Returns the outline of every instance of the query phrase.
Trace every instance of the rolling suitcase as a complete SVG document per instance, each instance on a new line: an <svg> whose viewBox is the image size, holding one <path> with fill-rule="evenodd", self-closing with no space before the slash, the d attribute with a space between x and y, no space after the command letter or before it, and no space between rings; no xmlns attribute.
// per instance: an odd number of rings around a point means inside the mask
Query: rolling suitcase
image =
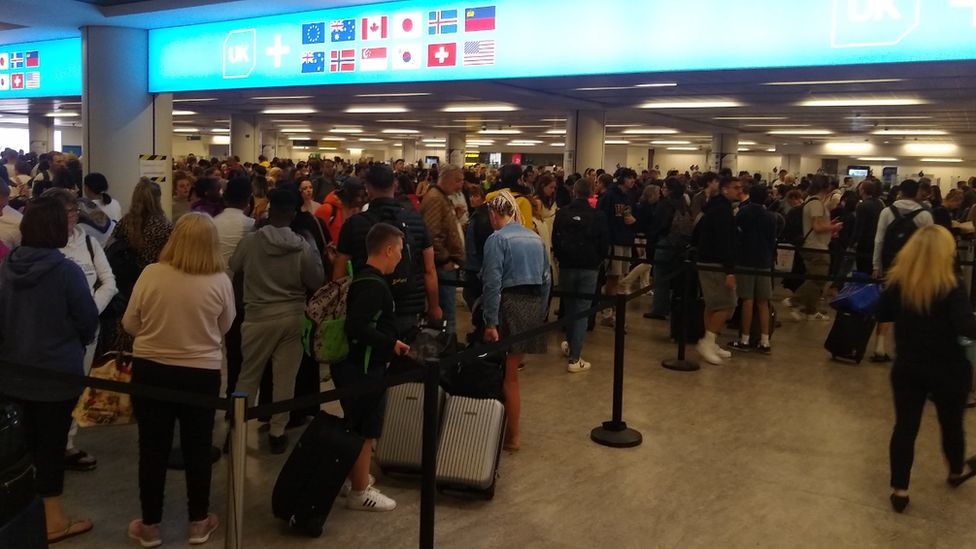
<svg viewBox="0 0 976 549"><path fill-rule="evenodd" d="M303 534L312 537L319 537L332 506L348 474L361 451L364 439L347 428L342 419L320 411L307 428L279 473L272 495L272 507L275 517L288 521L290 527Z"/></svg>
<svg viewBox="0 0 976 549"><path fill-rule="evenodd" d="M420 473L422 469L422 458L424 387L423 383L406 383L388 388L382 435L377 441L375 456L378 465L383 472ZM443 391L439 390L439 409L443 404Z"/></svg>
<svg viewBox="0 0 976 549"><path fill-rule="evenodd" d="M439 489L480 492L488 499L493 499L504 430L505 414L504 405L496 399L478 399L449 395L444 405L443 421L437 456L436 478Z"/></svg>
<svg viewBox="0 0 976 549"><path fill-rule="evenodd" d="M824 346L833 359L842 358L860 363L864 355L875 326L875 320L873 316L850 312L838 311L835 320L826 340Z"/></svg>
<svg viewBox="0 0 976 549"><path fill-rule="evenodd" d="M758 306L754 304L753 311L753 319L750 328L750 341L753 346L757 345L761 340L760 316ZM740 338L742 334L741 324L742 306L742 300L740 300L731 318L728 323L729 327L737 329ZM769 307L770 320L769 329L771 338L776 329L777 314L776 314L774 305L771 300L768 305Z"/></svg>

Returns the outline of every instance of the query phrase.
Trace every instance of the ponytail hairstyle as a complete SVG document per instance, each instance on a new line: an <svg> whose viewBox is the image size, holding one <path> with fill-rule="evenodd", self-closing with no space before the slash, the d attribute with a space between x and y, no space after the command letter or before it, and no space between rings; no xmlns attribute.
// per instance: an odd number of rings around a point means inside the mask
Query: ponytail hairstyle
<svg viewBox="0 0 976 549"><path fill-rule="evenodd" d="M108 187L107 179L103 174L96 172L92 172L84 177L84 186L88 187L91 191L101 195L101 200L103 205L109 205L112 201L111 196L107 193Z"/></svg>

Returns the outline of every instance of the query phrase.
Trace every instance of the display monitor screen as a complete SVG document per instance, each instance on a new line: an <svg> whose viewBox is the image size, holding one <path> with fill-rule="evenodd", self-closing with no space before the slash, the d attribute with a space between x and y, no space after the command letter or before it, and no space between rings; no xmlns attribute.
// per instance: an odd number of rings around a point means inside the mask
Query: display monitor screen
<svg viewBox="0 0 976 549"><path fill-rule="evenodd" d="M0 99L75 96L82 95L82 50L80 38L0 45Z"/></svg>
<svg viewBox="0 0 976 549"><path fill-rule="evenodd" d="M870 168L863 166L849 166L848 169L847 175L851 177L858 177L862 178L867 177L870 173Z"/></svg>

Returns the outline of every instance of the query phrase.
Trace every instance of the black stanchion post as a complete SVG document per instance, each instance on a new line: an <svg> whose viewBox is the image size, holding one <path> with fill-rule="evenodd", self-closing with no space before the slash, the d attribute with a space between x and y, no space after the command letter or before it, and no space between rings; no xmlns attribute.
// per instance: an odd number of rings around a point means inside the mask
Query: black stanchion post
<svg viewBox="0 0 976 549"><path fill-rule="evenodd" d="M615 329L613 401L612 420L604 423L591 431L591 439L595 442L607 446L619 448L633 447L642 444L642 436L640 432L628 427L622 419L623 380L626 310L627 296L618 294L615 298Z"/></svg>
<svg viewBox="0 0 976 549"><path fill-rule="evenodd" d="M440 377L440 364L438 359L428 359L425 365L423 413L422 452L422 480L419 545L420 549L432 549L434 545L436 490L437 433L438 423L438 392Z"/></svg>
<svg viewBox="0 0 976 549"><path fill-rule="evenodd" d="M697 362L686 359L686 349L689 320L691 312L690 303L697 297L691 294L693 286L690 277L694 275L692 260L685 260L683 266L684 274L681 279L681 319L676 336L678 347L678 354L677 359L667 359L662 362L662 367L673 370L690 372L699 370L700 366Z"/></svg>
<svg viewBox="0 0 976 549"><path fill-rule="evenodd" d="M234 392L228 399L230 407L228 411L231 415L230 432L230 458L228 468L228 493L225 544L226 549L240 549L243 545L244 486L245 479L246 427L246 394L239 392Z"/></svg>

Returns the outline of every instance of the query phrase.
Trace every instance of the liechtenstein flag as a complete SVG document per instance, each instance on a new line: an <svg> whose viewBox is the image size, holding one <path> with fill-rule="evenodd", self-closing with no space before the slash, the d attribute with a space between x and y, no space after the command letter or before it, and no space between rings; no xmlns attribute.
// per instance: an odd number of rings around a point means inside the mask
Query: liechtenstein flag
<svg viewBox="0 0 976 549"><path fill-rule="evenodd" d="M464 25L465 32L490 31L495 29L495 6L488 6L486 7L466 8L464 11L465 14Z"/></svg>

